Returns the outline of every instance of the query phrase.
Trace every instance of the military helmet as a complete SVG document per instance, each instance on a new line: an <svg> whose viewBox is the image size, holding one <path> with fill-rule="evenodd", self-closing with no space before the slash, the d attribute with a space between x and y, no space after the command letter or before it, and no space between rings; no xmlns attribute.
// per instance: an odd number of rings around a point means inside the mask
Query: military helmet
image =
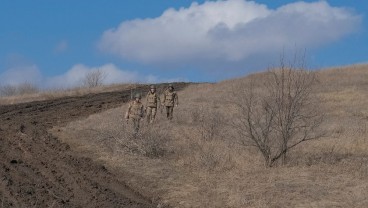
<svg viewBox="0 0 368 208"><path fill-rule="evenodd" d="M139 98L140 100L141 96L138 92L137 94L135 94L134 98Z"/></svg>
<svg viewBox="0 0 368 208"><path fill-rule="evenodd" d="M169 84L169 89L170 87L173 88L173 84Z"/></svg>
<svg viewBox="0 0 368 208"><path fill-rule="evenodd" d="M152 86L151 84L150 89L156 89L156 88L153 84Z"/></svg>

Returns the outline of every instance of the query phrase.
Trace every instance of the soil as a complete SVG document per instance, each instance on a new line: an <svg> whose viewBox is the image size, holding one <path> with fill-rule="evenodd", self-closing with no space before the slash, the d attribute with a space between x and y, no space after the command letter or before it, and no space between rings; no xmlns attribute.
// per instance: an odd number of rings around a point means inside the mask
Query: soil
<svg viewBox="0 0 368 208"><path fill-rule="evenodd" d="M124 182L124 177L117 172L108 169L102 164L74 151L75 150L47 131L55 126L63 126L72 121L84 118L92 114L101 112L108 109L118 107L130 99L130 90L125 91L100 93L74 97L68 97L44 101L38 101L13 105L0 106L0 207L7 207L133 207L156 207L155 203L128 187ZM186 87L189 83L175 83L176 90ZM144 92L148 90L148 86L142 85L136 90ZM159 85L161 89L165 85Z"/></svg>

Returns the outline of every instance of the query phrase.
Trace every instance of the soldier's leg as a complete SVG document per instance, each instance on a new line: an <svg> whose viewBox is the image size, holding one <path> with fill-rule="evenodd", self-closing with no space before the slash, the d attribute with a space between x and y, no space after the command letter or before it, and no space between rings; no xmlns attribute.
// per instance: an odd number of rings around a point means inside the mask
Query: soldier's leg
<svg viewBox="0 0 368 208"><path fill-rule="evenodd" d="M136 131L138 134L138 132L140 128L140 119L137 119L136 124Z"/></svg>
<svg viewBox="0 0 368 208"><path fill-rule="evenodd" d="M169 118L170 114L170 106L166 106L166 110L167 118Z"/></svg>
<svg viewBox="0 0 368 208"><path fill-rule="evenodd" d="M135 119L134 118L130 118L131 123L132 127L131 125L132 129L131 127L132 131L134 137L135 135Z"/></svg>
<svg viewBox="0 0 368 208"><path fill-rule="evenodd" d="M172 106L171 111L171 120L173 117L173 112L174 106Z"/></svg>
<svg viewBox="0 0 368 208"><path fill-rule="evenodd" d="M135 136L138 132L139 130L139 119L134 118L133 121L133 132Z"/></svg>
<svg viewBox="0 0 368 208"><path fill-rule="evenodd" d="M147 115L146 114L147 123L151 122L150 121L152 116L152 108L151 107L147 107L147 113L146 111Z"/></svg>
<svg viewBox="0 0 368 208"><path fill-rule="evenodd" d="M154 122L157 111L157 108L153 108L151 109L152 113L151 111L151 116L150 123L153 123Z"/></svg>
<svg viewBox="0 0 368 208"><path fill-rule="evenodd" d="M172 120L173 118L173 108L175 107L171 106L170 105L169 115L169 119Z"/></svg>

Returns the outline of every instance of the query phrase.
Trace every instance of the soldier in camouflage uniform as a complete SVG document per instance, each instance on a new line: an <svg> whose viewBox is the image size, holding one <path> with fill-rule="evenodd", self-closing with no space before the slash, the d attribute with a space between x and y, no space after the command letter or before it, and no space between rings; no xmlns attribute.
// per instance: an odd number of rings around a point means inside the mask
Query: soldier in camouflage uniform
<svg viewBox="0 0 368 208"><path fill-rule="evenodd" d="M172 84L169 84L169 85L168 89L164 92L163 103L163 104L166 108L167 119L172 120L173 116L173 112L174 106L178 106L179 102L178 101L178 96L176 92L175 93L174 88Z"/></svg>
<svg viewBox="0 0 368 208"><path fill-rule="evenodd" d="M141 95L136 93L135 98L129 105L125 117L128 123L129 119L131 119L133 123L134 133L135 136L138 133L140 125L140 121L143 117L144 113L144 108L142 103L141 102Z"/></svg>
<svg viewBox="0 0 368 208"><path fill-rule="evenodd" d="M154 85L152 85L150 86L150 90L148 93L146 97L146 111L147 121L148 123L152 123L154 122L157 111L160 105L160 99L156 92L156 89Z"/></svg>

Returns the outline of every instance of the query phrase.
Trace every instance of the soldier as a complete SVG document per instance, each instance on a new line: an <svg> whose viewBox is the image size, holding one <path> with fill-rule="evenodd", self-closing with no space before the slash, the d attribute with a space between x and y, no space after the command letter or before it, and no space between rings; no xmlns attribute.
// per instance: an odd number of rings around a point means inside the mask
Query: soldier
<svg viewBox="0 0 368 208"><path fill-rule="evenodd" d="M157 111L157 108L159 108L160 100L159 96L156 93L156 89L154 85L152 85L150 86L150 90L148 93L146 97L146 107L147 119L147 123L152 123L154 122Z"/></svg>
<svg viewBox="0 0 368 208"><path fill-rule="evenodd" d="M128 124L129 119L131 119L133 123L134 133L135 136L138 133L140 124L139 126L139 124L142 117L143 119L144 108L142 103L141 102L141 96L140 94L136 94L133 101L130 103L127 111L125 115L125 117Z"/></svg>
<svg viewBox="0 0 368 208"><path fill-rule="evenodd" d="M175 93L174 88L172 84L169 84L169 85L168 89L164 92L163 103L163 104L166 108L167 118L170 120L172 120L173 116L173 112L174 106L178 106L179 102L178 101L178 96L176 92Z"/></svg>

